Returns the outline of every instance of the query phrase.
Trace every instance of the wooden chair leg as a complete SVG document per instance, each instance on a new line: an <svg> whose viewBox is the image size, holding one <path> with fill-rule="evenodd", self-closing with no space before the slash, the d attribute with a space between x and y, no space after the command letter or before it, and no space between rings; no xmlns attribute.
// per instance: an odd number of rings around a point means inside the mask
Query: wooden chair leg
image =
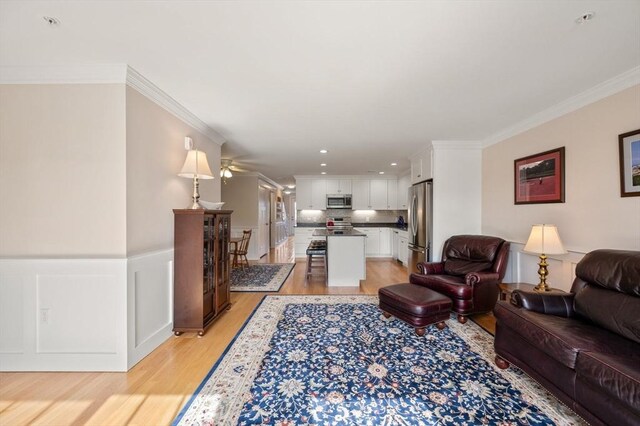
<svg viewBox="0 0 640 426"><path fill-rule="evenodd" d="M417 327L419 328L415 328L415 333L419 336L421 337L424 336L425 332L425 328L423 327Z"/></svg>
<svg viewBox="0 0 640 426"><path fill-rule="evenodd" d="M509 368L510 363L499 356L497 354L495 357L495 364L501 369L505 369Z"/></svg>
<svg viewBox="0 0 640 426"><path fill-rule="evenodd" d="M466 317L462 315L457 315L457 319L459 323L464 324L467 322L467 317Z"/></svg>

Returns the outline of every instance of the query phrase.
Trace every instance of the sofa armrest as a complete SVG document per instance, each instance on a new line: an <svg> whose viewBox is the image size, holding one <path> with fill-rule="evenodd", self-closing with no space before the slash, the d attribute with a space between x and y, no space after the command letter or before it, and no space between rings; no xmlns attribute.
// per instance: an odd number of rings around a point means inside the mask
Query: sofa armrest
<svg viewBox="0 0 640 426"><path fill-rule="evenodd" d="M444 262L418 262L417 265L418 272L424 275L428 275L443 274L444 272Z"/></svg>
<svg viewBox="0 0 640 426"><path fill-rule="evenodd" d="M465 283L470 286L475 286L482 285L488 283L492 283L497 285L499 278L499 273L493 272L472 272L465 275Z"/></svg>
<svg viewBox="0 0 640 426"><path fill-rule="evenodd" d="M563 317L570 317L574 316L573 303L574 293L559 293L549 294L520 290L514 290L511 296L511 304L524 309L535 312Z"/></svg>

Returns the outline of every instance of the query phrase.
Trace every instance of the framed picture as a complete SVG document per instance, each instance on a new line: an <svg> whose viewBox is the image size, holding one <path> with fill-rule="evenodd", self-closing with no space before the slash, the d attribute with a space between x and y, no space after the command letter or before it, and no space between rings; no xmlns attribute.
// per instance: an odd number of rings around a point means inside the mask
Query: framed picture
<svg viewBox="0 0 640 426"><path fill-rule="evenodd" d="M564 163L564 159L565 147L555 149L518 159L514 160L514 204L561 203L565 202Z"/></svg>
<svg viewBox="0 0 640 426"><path fill-rule="evenodd" d="M619 135L620 176L621 182L621 197L640 196L640 129Z"/></svg>

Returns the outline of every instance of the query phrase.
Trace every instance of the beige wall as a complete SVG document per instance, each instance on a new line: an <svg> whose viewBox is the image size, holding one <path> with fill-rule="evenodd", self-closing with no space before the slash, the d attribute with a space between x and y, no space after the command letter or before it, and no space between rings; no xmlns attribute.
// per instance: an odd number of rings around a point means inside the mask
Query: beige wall
<svg viewBox="0 0 640 426"><path fill-rule="evenodd" d="M221 185L222 196L221 201L225 202L223 208L233 210L232 219L232 227L238 227L253 228L258 226L258 178L255 176L242 176L237 173L232 178L228 179L226 184Z"/></svg>
<svg viewBox="0 0 640 426"><path fill-rule="evenodd" d="M532 223L555 223L568 250L586 252L598 248L611 248L640 250L640 197L621 198L620 193L618 134L640 128L640 86L636 86L594 103L483 150L482 183L482 233L501 236L515 242L526 242ZM566 146L566 203L555 204L513 205L514 190L513 163L515 159L562 146Z"/></svg>
<svg viewBox="0 0 640 426"><path fill-rule="evenodd" d="M216 177L212 180L200 180L200 198L207 201L220 201L220 179L217 173L220 168L220 147L193 128L135 90L127 85L126 94L126 145L127 255L133 255L149 251L171 248L173 244L173 208L186 208L191 202L192 180L177 176L186 157L184 146L184 136L189 136L193 139L195 147L206 152L210 167Z"/></svg>
<svg viewBox="0 0 640 426"><path fill-rule="evenodd" d="M126 249L125 230L125 92L125 84L78 85L0 85L0 257L123 257Z"/></svg>

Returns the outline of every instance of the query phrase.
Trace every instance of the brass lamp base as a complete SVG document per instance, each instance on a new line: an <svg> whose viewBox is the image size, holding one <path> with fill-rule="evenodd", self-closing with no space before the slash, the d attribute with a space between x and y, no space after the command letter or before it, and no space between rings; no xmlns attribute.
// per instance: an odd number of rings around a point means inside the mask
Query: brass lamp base
<svg viewBox="0 0 640 426"><path fill-rule="evenodd" d="M192 203L191 205L186 208L188 209L204 209L204 208L199 202L199 183L197 175L195 175L193 179L193 186Z"/></svg>
<svg viewBox="0 0 640 426"><path fill-rule="evenodd" d="M540 254L539 257L540 259L538 272L540 279L540 281L537 286L534 287L534 291L540 292L544 292L551 291L550 287L547 284L546 279L548 275L548 271L547 267L548 265L547 261L547 256L544 254Z"/></svg>

